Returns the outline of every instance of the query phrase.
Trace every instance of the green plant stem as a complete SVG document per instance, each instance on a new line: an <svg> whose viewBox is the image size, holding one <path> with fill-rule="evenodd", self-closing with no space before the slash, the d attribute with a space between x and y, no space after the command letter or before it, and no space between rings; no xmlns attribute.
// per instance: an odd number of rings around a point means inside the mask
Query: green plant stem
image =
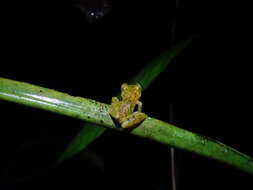
<svg viewBox="0 0 253 190"><path fill-rule="evenodd" d="M253 174L253 159L250 157L230 147L211 139L188 131L156 119L149 117L136 128L129 131L123 130L120 128L116 127L108 112L108 105L89 99L78 97L74 97L64 93L49 89L36 86L26 83L0 78L0 99L17 103L41 109L72 117L93 123L102 125L102 126L116 130L125 132L158 142L169 146L173 146L185 150L223 162L235 167L248 173Z"/></svg>

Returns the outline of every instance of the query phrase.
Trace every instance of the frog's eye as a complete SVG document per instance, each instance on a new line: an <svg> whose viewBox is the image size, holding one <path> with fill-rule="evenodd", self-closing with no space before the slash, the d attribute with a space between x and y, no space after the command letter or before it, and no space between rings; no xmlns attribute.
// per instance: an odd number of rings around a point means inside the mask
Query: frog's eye
<svg viewBox="0 0 253 190"><path fill-rule="evenodd" d="M135 86L136 91L137 90L141 90L142 88L140 84L138 82Z"/></svg>
<svg viewBox="0 0 253 190"><path fill-rule="evenodd" d="M128 86L127 83L123 83L121 87L122 92L123 91L126 90L127 86Z"/></svg>

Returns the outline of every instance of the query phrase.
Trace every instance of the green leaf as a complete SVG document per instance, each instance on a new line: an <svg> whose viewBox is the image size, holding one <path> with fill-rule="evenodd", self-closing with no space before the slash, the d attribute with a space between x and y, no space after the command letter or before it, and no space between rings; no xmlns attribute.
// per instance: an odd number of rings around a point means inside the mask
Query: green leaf
<svg viewBox="0 0 253 190"><path fill-rule="evenodd" d="M164 52L159 56L146 65L140 72L129 81L131 83L140 83L144 91L149 85L150 85L152 81L154 81L159 74L166 69L167 65L172 61L174 57L178 55L192 40L193 39L189 39L189 40L184 41L173 47L169 49ZM95 128L93 124L92 127L89 123L85 123L83 127L77 135L67 147L63 154L58 161L62 161L75 155L79 152L84 149L93 141L97 138L102 135L103 132L105 132L105 129L98 126L96 127ZM88 131L89 135L84 135Z"/></svg>
<svg viewBox="0 0 253 190"><path fill-rule="evenodd" d="M119 128L117 128L108 113L109 105L89 99L71 96L67 94L33 85L26 83L0 78L0 99L17 103L45 110L86 121L103 126L107 128L121 132L126 131ZM249 156L242 153L230 147L212 139L199 135L154 118L148 117L137 127L127 133L157 142L169 147L173 146L199 155L214 159L227 164L253 175L253 159Z"/></svg>
<svg viewBox="0 0 253 190"><path fill-rule="evenodd" d="M130 83L140 83L143 89L144 90L149 87L149 86L156 78L159 74L165 70L169 63L171 63L174 58L183 50L187 47L187 45L194 39L192 38L182 42L165 51L162 54L151 61L145 66L143 68L139 73L130 80Z"/></svg>
<svg viewBox="0 0 253 190"><path fill-rule="evenodd" d="M106 128L92 124L88 123L85 127L81 129L77 136L73 139L71 143L59 159L58 161L60 162L69 158L83 150L83 149L97 138L102 135Z"/></svg>

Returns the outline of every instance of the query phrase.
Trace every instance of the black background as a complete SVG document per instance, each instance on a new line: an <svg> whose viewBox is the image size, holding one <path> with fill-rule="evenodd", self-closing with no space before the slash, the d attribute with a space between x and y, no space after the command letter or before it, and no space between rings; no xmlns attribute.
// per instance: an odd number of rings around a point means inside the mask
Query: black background
<svg viewBox="0 0 253 190"><path fill-rule="evenodd" d="M174 1L127 1L123 0L111 2L112 9L104 18L93 23L88 22L83 13L73 6L73 1L10 1L1 3L1 49L0 76L16 80L23 81L68 93L72 95L90 98L106 103L118 91L121 84L137 73L148 61L173 44L197 34L199 35L190 46L180 54L143 94L144 112L151 116L169 122L170 105L173 105L174 124L188 130L214 138L252 156L251 123L251 71L250 67L252 60L250 56L251 45L250 24L246 9L237 4L228 4L224 5L197 1L181 1L176 11ZM1 118L0 147L1 151L0 174L0 189L38 189L66 187L76 189L80 188L93 189L103 188L118 189L171 189L170 158L170 149L159 144L109 130L77 156L65 162L57 168L50 167L81 128L83 122L73 119L11 103L0 101ZM176 149L177 189L250 189L250 176L242 172L217 162ZM172 39L172 26L176 19L175 39Z"/></svg>

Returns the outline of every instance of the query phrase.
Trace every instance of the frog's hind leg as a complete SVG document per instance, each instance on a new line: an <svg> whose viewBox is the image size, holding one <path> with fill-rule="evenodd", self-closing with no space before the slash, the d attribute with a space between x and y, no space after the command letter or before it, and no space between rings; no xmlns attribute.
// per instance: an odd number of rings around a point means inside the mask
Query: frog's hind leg
<svg viewBox="0 0 253 190"><path fill-rule="evenodd" d="M123 127L121 128L131 128L135 126L141 122L148 117L147 116L147 115L141 112L135 112L131 114L125 118L124 119L122 122L121 126Z"/></svg>

